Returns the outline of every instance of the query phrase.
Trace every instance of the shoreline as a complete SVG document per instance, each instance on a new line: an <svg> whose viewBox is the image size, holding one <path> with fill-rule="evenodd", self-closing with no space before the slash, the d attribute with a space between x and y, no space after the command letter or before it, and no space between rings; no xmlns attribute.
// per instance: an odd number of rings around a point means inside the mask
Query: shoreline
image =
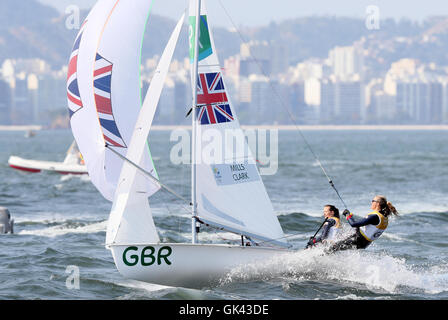
<svg viewBox="0 0 448 320"><path fill-rule="evenodd" d="M290 131L299 129L305 131L311 131L326 130L330 131L345 130L379 130L402 131L444 131L448 130L448 125L301 125L297 126L293 125L241 125L241 129L263 129L268 130L277 129L283 131ZM32 130L36 131L45 130L52 130L39 125L14 125L12 126L0 125L0 131L27 131ZM191 125L152 125L150 130L157 131L180 130L191 130ZM64 130L70 128L60 128Z"/></svg>
<svg viewBox="0 0 448 320"><path fill-rule="evenodd" d="M241 125L241 129L267 129L265 130L277 129L283 131L288 131L300 129L305 131L320 130L324 131L325 130L333 131L340 130L380 130L403 131L418 131L422 130L429 131L448 130L448 125L301 125L297 126L291 125ZM150 129L156 131L175 130L177 129L182 130L190 130L191 126L162 125L161 125L153 125Z"/></svg>
<svg viewBox="0 0 448 320"><path fill-rule="evenodd" d="M0 131L30 131L28 130L38 131L44 129L43 126L39 125L0 125Z"/></svg>

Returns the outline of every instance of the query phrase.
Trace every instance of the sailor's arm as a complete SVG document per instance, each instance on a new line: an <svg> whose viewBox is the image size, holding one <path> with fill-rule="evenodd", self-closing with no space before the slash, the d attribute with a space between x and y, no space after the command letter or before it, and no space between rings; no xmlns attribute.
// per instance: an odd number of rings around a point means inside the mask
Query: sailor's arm
<svg viewBox="0 0 448 320"><path fill-rule="evenodd" d="M367 217L358 221L354 221L353 214L351 213L346 209L343 213L351 227L360 227L372 224L372 225L376 225L380 223L379 217L376 215L370 215Z"/></svg>
<svg viewBox="0 0 448 320"><path fill-rule="evenodd" d="M332 226L333 227L336 223L336 221L332 219L329 219L325 224L323 228L322 233L320 237L315 238L315 243L320 242L328 237L329 232Z"/></svg>

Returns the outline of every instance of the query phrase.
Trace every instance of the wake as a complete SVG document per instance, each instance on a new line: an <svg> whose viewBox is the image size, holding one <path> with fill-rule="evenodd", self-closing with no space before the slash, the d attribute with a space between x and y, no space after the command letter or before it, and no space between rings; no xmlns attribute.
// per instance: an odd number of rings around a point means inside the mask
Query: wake
<svg viewBox="0 0 448 320"><path fill-rule="evenodd" d="M327 255L323 253L323 248L314 248L310 250L301 250L280 255L268 261L240 266L231 270L221 281L221 285L226 285L233 282L268 281L280 278L284 281L298 283L305 281L333 281L345 286L364 286L371 291L381 291L392 294L413 293L423 292L427 294L437 294L448 291L448 267L446 263L426 268L415 266L408 264L404 258L397 258L383 252L379 253L363 250L349 250Z"/></svg>

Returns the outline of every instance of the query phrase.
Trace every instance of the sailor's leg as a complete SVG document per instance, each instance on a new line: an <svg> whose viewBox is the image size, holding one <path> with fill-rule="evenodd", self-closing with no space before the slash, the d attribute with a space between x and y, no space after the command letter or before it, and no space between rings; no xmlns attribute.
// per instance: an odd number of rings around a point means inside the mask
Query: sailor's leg
<svg viewBox="0 0 448 320"><path fill-rule="evenodd" d="M328 253L332 253L338 251L346 250L351 249L355 249L356 247L356 234L345 239L338 242L337 242L329 248L325 250L327 254Z"/></svg>

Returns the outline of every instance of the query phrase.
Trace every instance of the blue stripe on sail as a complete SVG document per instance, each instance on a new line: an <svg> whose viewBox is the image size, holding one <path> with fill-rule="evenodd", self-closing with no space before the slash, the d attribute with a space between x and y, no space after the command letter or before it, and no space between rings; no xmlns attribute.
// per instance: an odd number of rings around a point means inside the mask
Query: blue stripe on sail
<svg viewBox="0 0 448 320"><path fill-rule="evenodd" d="M225 89L224 88L223 81L221 76L219 76L219 79L215 85L215 87L213 88L211 88L212 84L216 77L217 77L218 73L206 73L205 75L206 77L208 86L210 91L221 90Z"/></svg>
<svg viewBox="0 0 448 320"><path fill-rule="evenodd" d="M108 120L100 118L100 123L102 127L103 127L110 132L121 139L122 138L120 134L115 121L113 120Z"/></svg>
<svg viewBox="0 0 448 320"><path fill-rule="evenodd" d="M209 89L210 87L211 86L213 82L216 77L217 73L205 73L205 75Z"/></svg>
<svg viewBox="0 0 448 320"><path fill-rule="evenodd" d="M72 51L72 52L78 49L79 49L80 43L82 36L83 33L82 32L76 40Z"/></svg>
<svg viewBox="0 0 448 320"><path fill-rule="evenodd" d="M221 113L221 111L217 108L215 108L215 117L217 121L217 123L229 122L233 121L231 119ZM220 105L220 107L224 110L230 115L231 115L230 109L229 105Z"/></svg>
<svg viewBox="0 0 448 320"><path fill-rule="evenodd" d="M231 111L231 108L229 104L225 104L227 105L220 105L220 107L226 111L226 113L233 117L233 115Z"/></svg>
<svg viewBox="0 0 448 320"><path fill-rule="evenodd" d="M223 82L222 78L220 79L219 80L214 89L215 90L223 90L224 88Z"/></svg>
<svg viewBox="0 0 448 320"><path fill-rule="evenodd" d="M103 59L103 57L97 53L96 55L96 59L95 60L97 61L101 59Z"/></svg>
<svg viewBox="0 0 448 320"><path fill-rule="evenodd" d="M77 79L76 79L70 83L68 87L69 91L77 97L81 96L80 95L78 85Z"/></svg>
<svg viewBox="0 0 448 320"><path fill-rule="evenodd" d="M99 78L94 81L94 87L101 90L106 92L109 93L111 92L111 76L109 73L109 75Z"/></svg>
<svg viewBox="0 0 448 320"><path fill-rule="evenodd" d="M71 118L74 113L74 111L73 111L69 108L68 107L69 114L69 118Z"/></svg>

